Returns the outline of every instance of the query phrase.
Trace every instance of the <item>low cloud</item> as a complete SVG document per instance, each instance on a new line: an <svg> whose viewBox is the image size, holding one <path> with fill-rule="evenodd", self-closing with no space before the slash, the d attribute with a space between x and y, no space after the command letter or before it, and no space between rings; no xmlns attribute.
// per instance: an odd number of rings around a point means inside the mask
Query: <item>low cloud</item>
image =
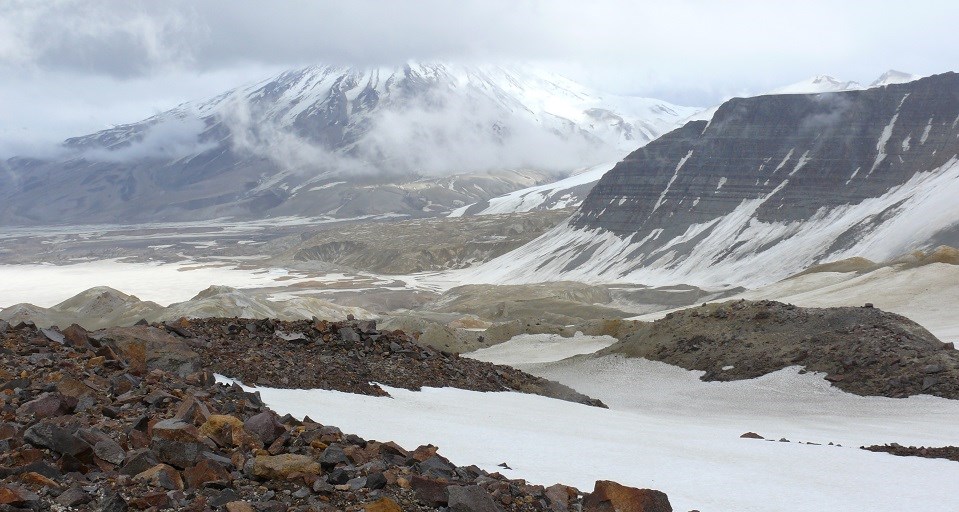
<svg viewBox="0 0 959 512"><path fill-rule="evenodd" d="M817 132L834 128L843 118L852 103L846 94L836 93L824 93L810 97L810 101L814 102L819 112L808 116L801 121L799 129L801 133Z"/></svg>
<svg viewBox="0 0 959 512"><path fill-rule="evenodd" d="M354 142L343 148L331 147L320 142L321 136L310 137L296 132L253 108L241 97L230 98L217 117L232 132L232 144L235 151L269 159L285 170L308 176L323 174L415 174L434 176L508 169L532 169L559 173L621 157L621 152L608 143L580 131L564 120L546 121L546 128L527 115L512 113L484 97L435 91L399 106L384 107Z"/></svg>
<svg viewBox="0 0 959 512"><path fill-rule="evenodd" d="M167 161L201 153L215 147L217 142L209 141L203 142L201 135L206 128L205 122L194 113L177 118L171 117L160 117L146 127L142 133L138 133L114 147L104 147L96 143L89 147L82 147L75 151L73 156L93 161L112 162L127 162L149 160L158 160ZM112 130L122 137L129 128L119 127ZM114 135L108 131L100 134L107 136Z"/></svg>

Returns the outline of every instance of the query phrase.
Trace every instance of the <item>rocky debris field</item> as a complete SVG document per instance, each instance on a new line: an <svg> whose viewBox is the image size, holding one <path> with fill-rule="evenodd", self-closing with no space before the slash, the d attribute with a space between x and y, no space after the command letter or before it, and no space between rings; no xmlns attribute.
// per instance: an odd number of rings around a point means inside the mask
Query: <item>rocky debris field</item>
<svg viewBox="0 0 959 512"><path fill-rule="evenodd" d="M704 371L703 381L724 381L754 378L790 366L803 366L805 370L827 373L826 379L842 390L861 395L896 397L927 394L954 399L959 398L959 353L952 344L943 343L925 329L907 318L871 307L805 308L773 301L751 301L739 300L701 306L671 313L662 319L643 326L599 354L620 354L665 362L688 369Z"/></svg>
<svg viewBox="0 0 959 512"><path fill-rule="evenodd" d="M203 367L252 385L301 389L326 389L370 395L387 395L377 384L414 390L424 387L451 387L484 392L516 391L541 395L605 408L601 401L583 395L564 385L525 373L510 367L481 362L417 344L415 339L400 331L378 330L375 321L348 320L344 322L253 320L210 318L188 320L143 327L139 329L169 330L173 336L181 337L197 353ZM122 328L106 332L124 332Z"/></svg>
<svg viewBox="0 0 959 512"><path fill-rule="evenodd" d="M457 466L438 454L435 446L422 446L410 451L390 442L365 440L309 418L279 417L252 394L235 385L216 384L210 371L197 371L188 359L190 348L182 343L171 356L157 356L156 344L166 341L160 334L148 339L92 334L74 326L66 329L40 329L28 324L0 326L0 511L83 510L118 512L129 510L167 510L249 512L284 511L350 511L383 512L440 510L462 512L608 510L663 512L672 510L664 493L600 481L588 495L562 484L544 488L470 466ZM228 320L184 327L198 332L232 325Z"/></svg>
<svg viewBox="0 0 959 512"><path fill-rule="evenodd" d="M881 452L899 456L913 456L927 458L941 458L959 462L959 446L931 447L919 447L911 446L907 447L894 443L890 444L882 445L863 446L862 449L875 452Z"/></svg>

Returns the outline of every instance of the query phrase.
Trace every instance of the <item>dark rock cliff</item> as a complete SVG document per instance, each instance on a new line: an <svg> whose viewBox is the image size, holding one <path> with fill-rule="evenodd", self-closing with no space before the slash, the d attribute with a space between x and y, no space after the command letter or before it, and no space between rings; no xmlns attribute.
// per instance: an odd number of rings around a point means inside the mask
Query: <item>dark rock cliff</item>
<svg viewBox="0 0 959 512"><path fill-rule="evenodd" d="M669 234L682 234L690 224L705 222L733 211L745 200L769 196L755 211L755 218L763 222L805 220L821 208L855 203L883 194L913 177L917 172L937 169L959 153L959 74L947 73L909 83L859 91L804 95L778 95L731 99L720 107L710 121L693 121L631 154L604 177L590 193L573 223L575 227L602 228L622 235L662 228Z"/></svg>

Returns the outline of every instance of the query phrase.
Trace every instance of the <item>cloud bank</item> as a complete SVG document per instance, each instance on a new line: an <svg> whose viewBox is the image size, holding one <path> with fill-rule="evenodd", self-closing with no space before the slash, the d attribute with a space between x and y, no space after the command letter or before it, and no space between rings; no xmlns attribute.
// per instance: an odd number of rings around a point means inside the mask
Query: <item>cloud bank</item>
<svg viewBox="0 0 959 512"><path fill-rule="evenodd" d="M306 64L392 65L407 59L500 62L534 62L601 90L661 98L678 104L708 106L730 96L754 93L823 73L867 84L890 67L924 75L951 70L959 60L959 45L955 41L954 20L959 18L959 3L947 0L921 0L893 7L864 0L787 2L756 0L647 2L550 0L423 0L399 4L385 0L330 2L227 0L6 0L0 3L0 157L11 155L10 146L27 146L39 140L48 142L126 122L269 75L278 70Z"/></svg>

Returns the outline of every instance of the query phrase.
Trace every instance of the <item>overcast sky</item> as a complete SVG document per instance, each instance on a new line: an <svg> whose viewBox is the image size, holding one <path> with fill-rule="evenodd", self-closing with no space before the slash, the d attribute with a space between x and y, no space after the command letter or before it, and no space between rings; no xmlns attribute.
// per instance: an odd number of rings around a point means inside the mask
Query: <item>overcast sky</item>
<svg viewBox="0 0 959 512"><path fill-rule="evenodd" d="M9 156L38 145L140 119L190 100L201 99L294 66L319 63L390 65L410 59L499 63L528 62L556 71L603 91L654 97L685 105L708 106L732 96L756 93L822 73L867 84L889 68L927 75L959 68L959 38L955 28L959 7L955 0L872 1L684 0L660 1L511 0L337 1L163 0L1 0L0 5L0 156Z"/></svg>

